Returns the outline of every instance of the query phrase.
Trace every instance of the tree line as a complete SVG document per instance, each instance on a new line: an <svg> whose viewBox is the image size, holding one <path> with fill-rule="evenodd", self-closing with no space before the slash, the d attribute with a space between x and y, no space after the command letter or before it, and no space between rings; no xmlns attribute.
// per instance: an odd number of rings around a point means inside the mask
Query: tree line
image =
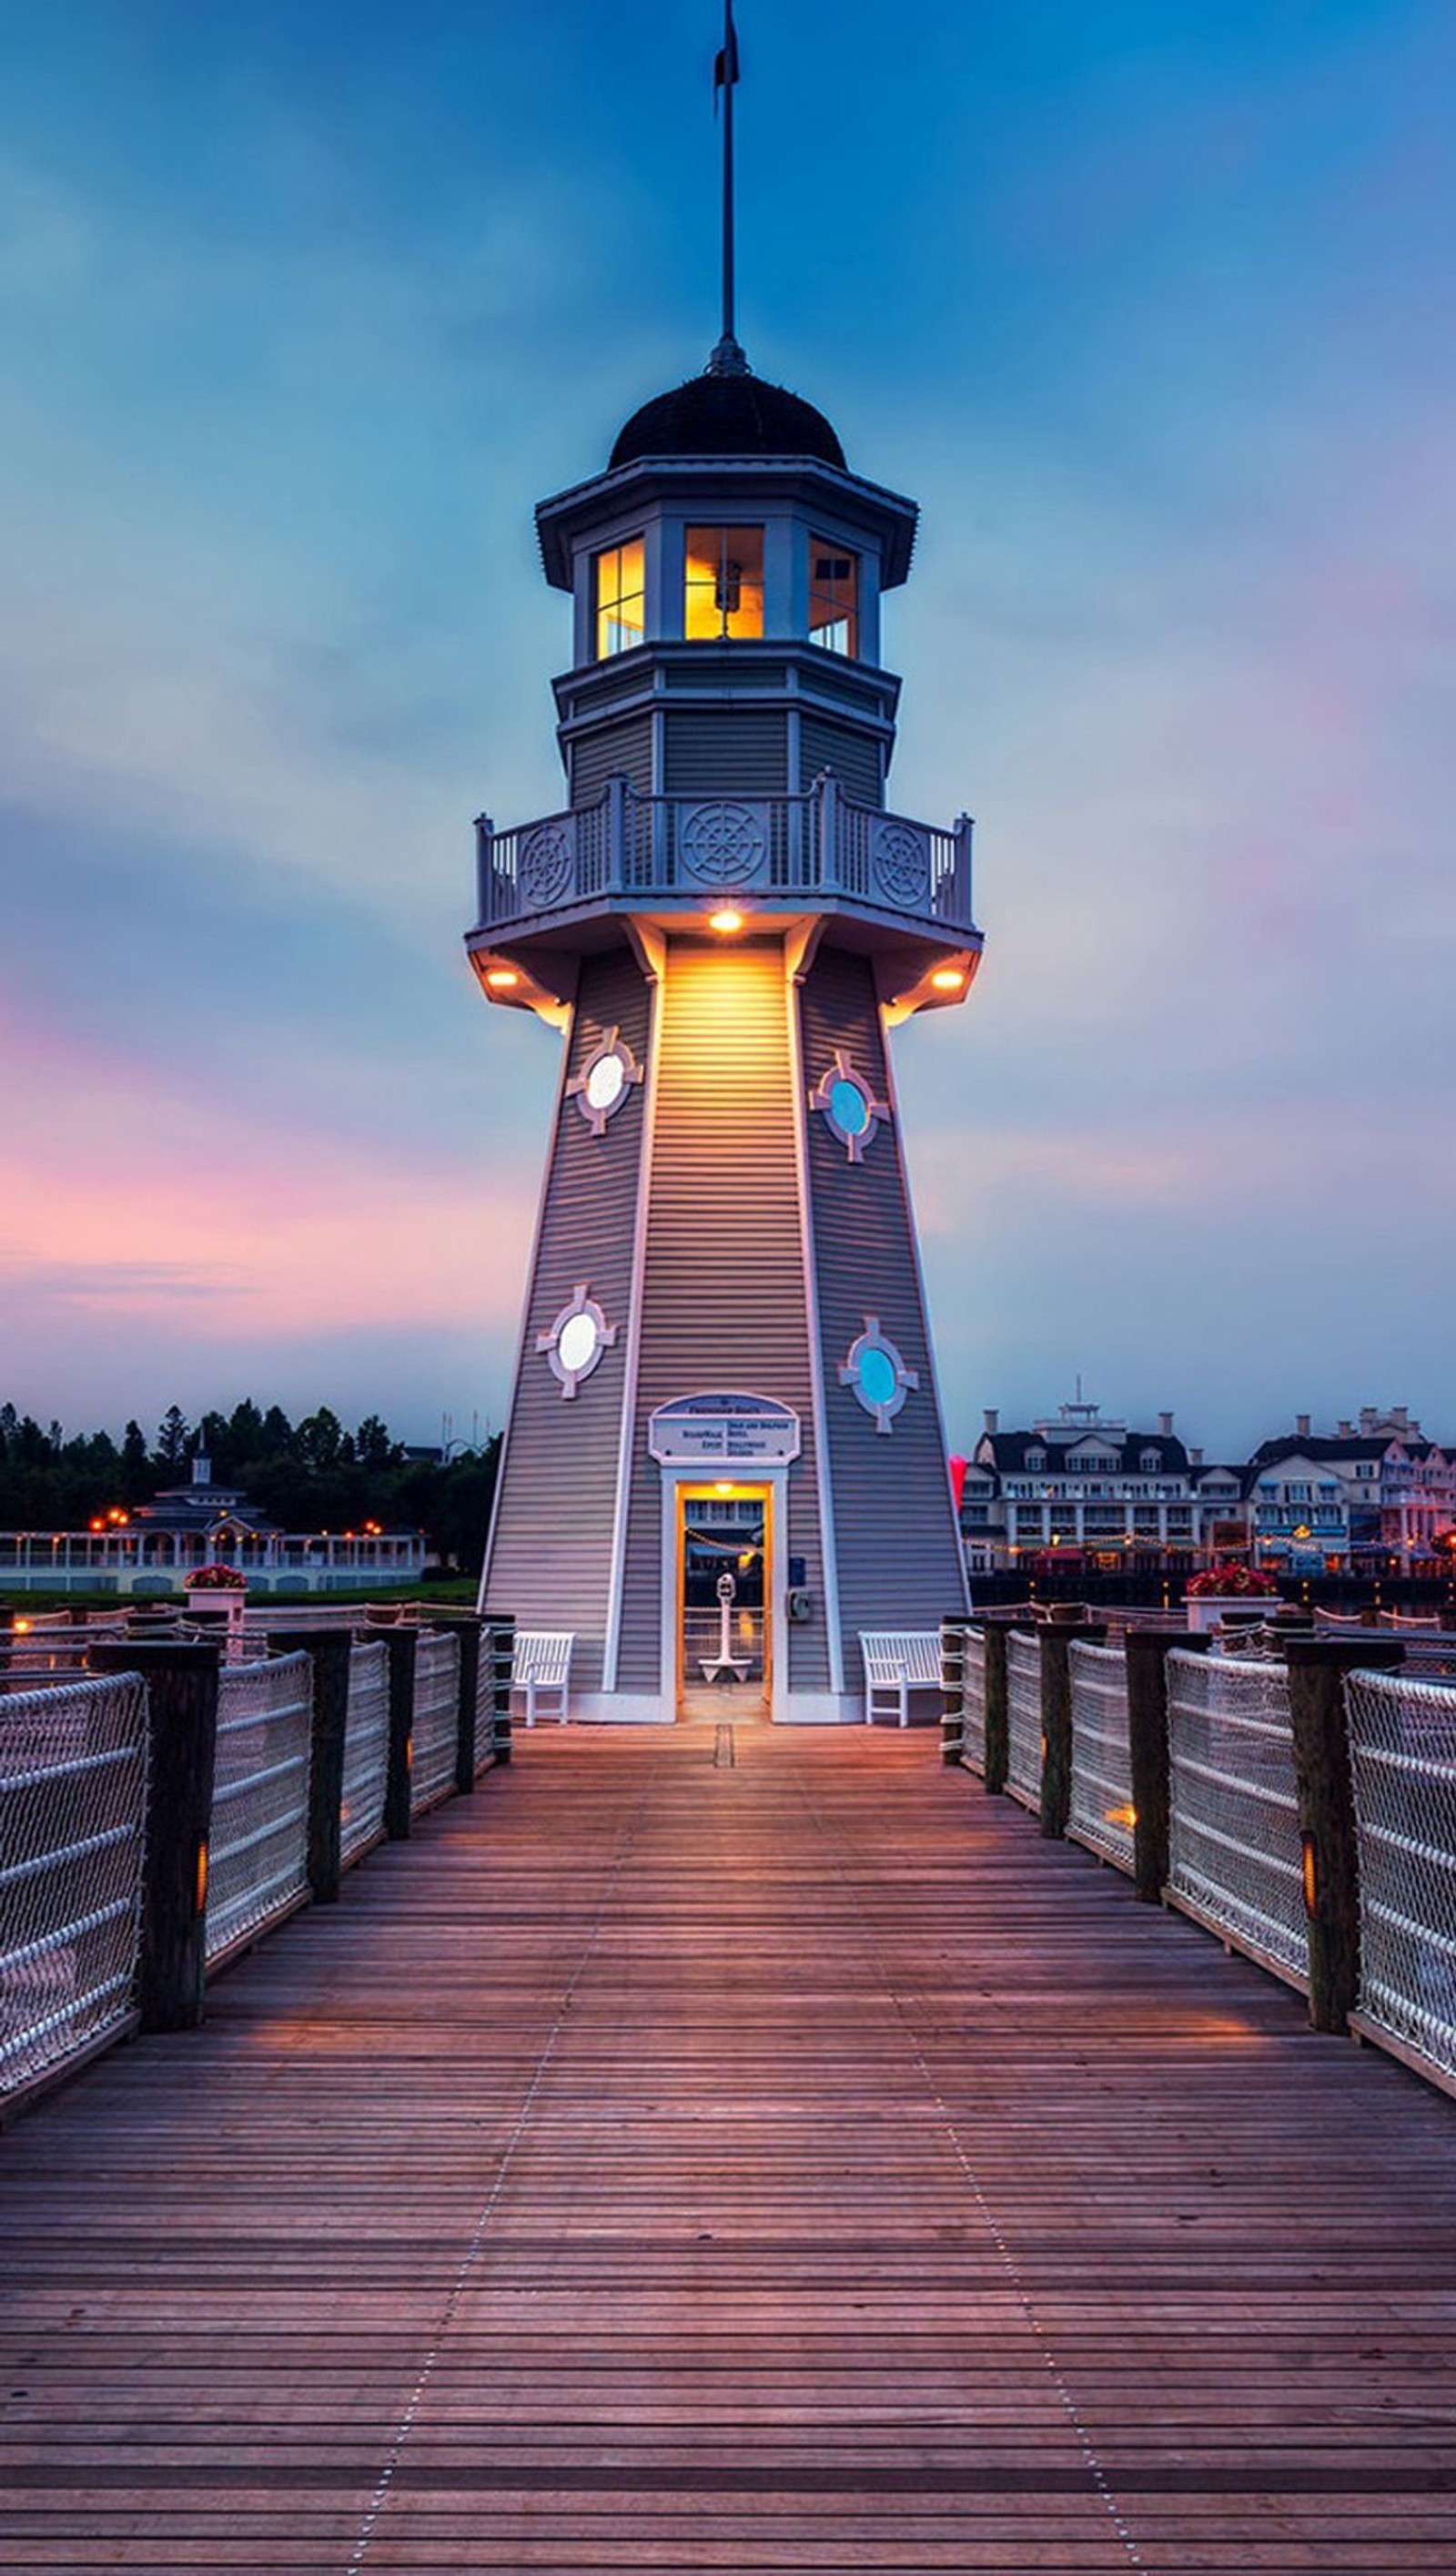
<svg viewBox="0 0 1456 2576"><path fill-rule="evenodd" d="M189 1482L194 1457L208 1457L214 1486L240 1488L257 1516L289 1531L360 1531L368 1520L387 1530L422 1530L441 1560L473 1572L481 1563L497 1465L499 1439L451 1460L411 1459L379 1415L370 1413L351 1431L327 1405L293 1423L281 1407L243 1400L229 1413L206 1411L194 1425L175 1404L164 1415L150 1444L137 1420L129 1420L119 1443L107 1430L68 1434L57 1420L44 1427L9 1403L0 1405L0 1529L81 1529L115 1511L130 1512L165 1488Z"/></svg>

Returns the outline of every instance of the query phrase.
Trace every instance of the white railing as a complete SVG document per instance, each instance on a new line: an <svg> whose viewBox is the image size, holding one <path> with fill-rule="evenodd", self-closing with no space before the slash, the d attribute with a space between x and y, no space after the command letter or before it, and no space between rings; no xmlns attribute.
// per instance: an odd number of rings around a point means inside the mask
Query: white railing
<svg viewBox="0 0 1456 2576"><path fill-rule="evenodd" d="M1040 1809L1043 1762L1040 1643L1037 1638L1012 1631L1007 1643L1008 1755L1006 1787L1011 1794L1035 1812Z"/></svg>
<svg viewBox="0 0 1456 2576"><path fill-rule="evenodd" d="M1072 1837L1130 1874L1134 1867L1134 1815L1129 1738L1127 1668L1124 1650L1074 1640L1069 1649L1072 1751L1068 1832Z"/></svg>
<svg viewBox="0 0 1456 2576"><path fill-rule="evenodd" d="M211 1824L205 1950L209 1968L306 1896L313 1666L307 1653L298 1652L263 1662L224 1667L219 1680L216 1771Z"/></svg>
<svg viewBox="0 0 1456 2576"><path fill-rule="evenodd" d="M972 1625L965 1632L962 1691L963 1763L976 1772L984 1774L986 1753L986 1643L984 1631Z"/></svg>
<svg viewBox="0 0 1456 2576"><path fill-rule="evenodd" d="M1360 1896L1360 2018L1450 2080L1456 2078L1456 1688L1402 1674L1353 1673L1345 1691L1357 1825Z"/></svg>
<svg viewBox="0 0 1456 2576"><path fill-rule="evenodd" d="M1306 1991L1308 1984L1308 1951L1302 1856L1289 1712L1287 1668L1279 1664L1173 1652L1167 1659L1170 1797L1169 1891L1183 1907Z"/></svg>
<svg viewBox="0 0 1456 2576"><path fill-rule="evenodd" d="M148 1766L147 1702L142 1681L125 1674L60 1683L0 1699L0 2095L15 2093L126 2026L135 2008Z"/></svg>
<svg viewBox="0 0 1456 2576"><path fill-rule="evenodd" d="M421 1632L416 1648L410 1788L411 1814L416 1814L447 1796L454 1787L457 1752L460 1648L458 1637L447 1630Z"/></svg>
<svg viewBox="0 0 1456 2576"><path fill-rule="evenodd" d="M856 803L828 776L795 795L690 798L640 795L625 779L610 780L599 802L498 832L485 816L477 822L478 929L494 932L607 898L692 903L734 895L815 902L836 898L933 923L947 931L972 932L971 823L963 816L949 831Z"/></svg>

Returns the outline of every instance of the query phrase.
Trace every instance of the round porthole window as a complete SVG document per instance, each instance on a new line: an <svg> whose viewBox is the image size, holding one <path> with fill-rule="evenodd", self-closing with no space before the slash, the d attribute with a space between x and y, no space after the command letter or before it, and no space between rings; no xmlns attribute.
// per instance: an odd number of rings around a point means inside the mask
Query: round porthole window
<svg viewBox="0 0 1456 2576"><path fill-rule="evenodd" d="M810 1106L822 1114L831 1133L845 1148L850 1163L860 1162L880 1123L890 1118L889 1104L876 1096L870 1082L856 1069L847 1051L838 1048L829 1067L808 1095Z"/></svg>
<svg viewBox="0 0 1456 2576"><path fill-rule="evenodd" d="M566 1086L568 1097L573 1098L581 1115L597 1136L605 1136L609 1120L621 1110L635 1086L643 1081L643 1069L617 1027L612 1027L582 1059Z"/></svg>
<svg viewBox="0 0 1456 2576"><path fill-rule="evenodd" d="M590 1296L588 1282L577 1285L570 1303L559 1312L549 1329L536 1335L536 1351L545 1358L566 1399L574 1398L581 1383L593 1373L607 1349L615 1343L617 1327L609 1322L600 1304Z"/></svg>
<svg viewBox="0 0 1456 2576"><path fill-rule="evenodd" d="M864 1410L872 1416L878 1433L889 1433L910 1392L919 1390L919 1373L906 1367L896 1346L882 1331L877 1315L866 1315L864 1332L855 1338L838 1373L840 1385L850 1390Z"/></svg>

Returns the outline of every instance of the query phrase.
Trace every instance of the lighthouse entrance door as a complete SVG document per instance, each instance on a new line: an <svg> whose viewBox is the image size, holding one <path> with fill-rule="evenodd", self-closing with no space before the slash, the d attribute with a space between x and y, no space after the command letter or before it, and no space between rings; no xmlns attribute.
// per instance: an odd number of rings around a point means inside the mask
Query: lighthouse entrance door
<svg viewBox="0 0 1456 2576"><path fill-rule="evenodd" d="M772 1673L769 1566L772 1562L772 1498L770 1486L719 1481L678 1486L678 1696L683 1714L756 1714L770 1702Z"/></svg>

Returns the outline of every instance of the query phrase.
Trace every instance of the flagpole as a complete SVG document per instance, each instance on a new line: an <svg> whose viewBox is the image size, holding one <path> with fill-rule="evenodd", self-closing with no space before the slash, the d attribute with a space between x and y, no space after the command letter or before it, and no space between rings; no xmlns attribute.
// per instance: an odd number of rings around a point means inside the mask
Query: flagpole
<svg viewBox="0 0 1456 2576"><path fill-rule="evenodd" d="M732 0L725 0L724 79L724 122L722 239L722 337L730 345L735 339L734 96L737 76L736 43L732 12Z"/></svg>

